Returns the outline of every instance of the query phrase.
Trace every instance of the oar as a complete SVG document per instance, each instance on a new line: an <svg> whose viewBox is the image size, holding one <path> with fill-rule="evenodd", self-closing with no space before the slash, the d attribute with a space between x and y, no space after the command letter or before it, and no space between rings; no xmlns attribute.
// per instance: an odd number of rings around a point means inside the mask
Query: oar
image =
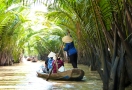
<svg viewBox="0 0 132 90"><path fill-rule="evenodd" d="M47 78L46 77L46 81L48 81L51 75L55 64L53 64L52 68ZM56 55L56 59L57 59L60 53L62 48L63 47L61 47L57 56ZM65 44L63 42L62 46ZM56 61L55 62L56 64Z"/></svg>

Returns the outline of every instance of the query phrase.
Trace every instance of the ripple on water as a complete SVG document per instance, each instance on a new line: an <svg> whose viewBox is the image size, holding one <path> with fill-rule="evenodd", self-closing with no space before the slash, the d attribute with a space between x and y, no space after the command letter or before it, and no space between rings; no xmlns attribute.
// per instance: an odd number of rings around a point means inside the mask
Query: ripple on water
<svg viewBox="0 0 132 90"><path fill-rule="evenodd" d="M62 87L69 88L74 88L74 86L72 85L67 84Z"/></svg>

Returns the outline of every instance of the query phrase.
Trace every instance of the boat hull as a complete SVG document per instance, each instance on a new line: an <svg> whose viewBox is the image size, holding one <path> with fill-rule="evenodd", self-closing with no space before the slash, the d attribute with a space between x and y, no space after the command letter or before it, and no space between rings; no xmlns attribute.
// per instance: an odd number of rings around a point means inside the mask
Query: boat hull
<svg viewBox="0 0 132 90"><path fill-rule="evenodd" d="M57 80L76 80L74 81L82 80L84 75L85 74L83 70L75 68L75 69L68 70L63 72L53 73L50 75L50 79ZM38 77L40 77L47 78L49 74L38 71L37 72Z"/></svg>

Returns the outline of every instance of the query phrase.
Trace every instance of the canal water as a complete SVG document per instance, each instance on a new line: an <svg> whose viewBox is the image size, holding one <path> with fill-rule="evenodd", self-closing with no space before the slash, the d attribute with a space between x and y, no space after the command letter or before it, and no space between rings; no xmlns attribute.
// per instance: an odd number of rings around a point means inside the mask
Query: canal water
<svg viewBox="0 0 132 90"><path fill-rule="evenodd" d="M102 82L97 72L95 71L90 71L90 70L87 66L79 64L78 67L79 68L83 69L85 73L85 75L82 81L68 81L50 80L50 78L47 82L44 78L37 77L36 71L39 69L42 64L44 64L44 61L33 62L29 61L28 61L24 59L21 63L14 64L13 66L0 66L0 90L102 90ZM72 67L70 63L65 63L65 69L71 69Z"/></svg>

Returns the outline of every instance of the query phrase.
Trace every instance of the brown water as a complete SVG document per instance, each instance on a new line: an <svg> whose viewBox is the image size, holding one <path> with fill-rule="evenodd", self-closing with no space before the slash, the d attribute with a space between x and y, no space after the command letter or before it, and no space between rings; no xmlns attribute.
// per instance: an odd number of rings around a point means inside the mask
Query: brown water
<svg viewBox="0 0 132 90"><path fill-rule="evenodd" d="M40 67L44 62L44 61L33 62L29 61L23 60L23 63L15 64L12 66L0 66L0 90L102 90L102 81L101 81L99 76L97 72L91 72L87 66L82 65L78 65L78 68L80 68L84 70L85 72L85 76L82 81L64 81L50 80L50 78L47 82L44 78L37 77L36 70L38 70ZM65 69L69 69L72 68L71 64L67 63L65 63Z"/></svg>

